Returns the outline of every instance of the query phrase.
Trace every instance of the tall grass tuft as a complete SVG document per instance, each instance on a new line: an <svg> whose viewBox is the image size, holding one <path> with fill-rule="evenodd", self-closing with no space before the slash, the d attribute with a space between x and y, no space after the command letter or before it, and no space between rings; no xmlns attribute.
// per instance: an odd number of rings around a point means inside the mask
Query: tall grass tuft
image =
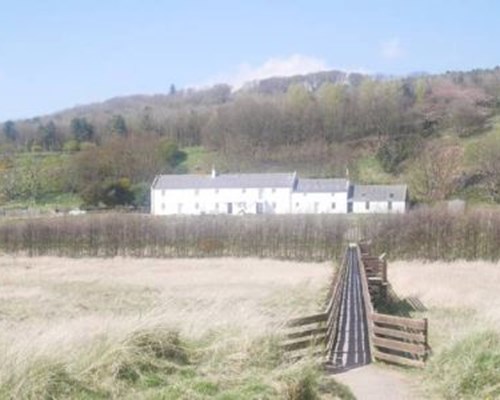
<svg viewBox="0 0 500 400"><path fill-rule="evenodd" d="M222 333L212 333L201 339L189 341L165 327L157 326L138 329L124 334L122 340L97 340L89 348L81 349L65 359L57 359L55 355L35 356L23 361L24 367L11 370L0 366L0 398L36 400L41 399L61 400L70 399L194 399L248 399L252 398L281 399L318 399L326 392L336 398L352 399L350 392L322 375L318 364L311 360L305 360L295 364L289 364L282 359L275 336L264 336L245 340L245 335L230 333L231 341Z"/></svg>
<svg viewBox="0 0 500 400"><path fill-rule="evenodd" d="M441 352L431 359L427 373L429 380L433 385L433 389L437 391L440 397L444 399L495 399L500 398L500 334L495 331L486 331L472 334L449 348Z"/></svg>

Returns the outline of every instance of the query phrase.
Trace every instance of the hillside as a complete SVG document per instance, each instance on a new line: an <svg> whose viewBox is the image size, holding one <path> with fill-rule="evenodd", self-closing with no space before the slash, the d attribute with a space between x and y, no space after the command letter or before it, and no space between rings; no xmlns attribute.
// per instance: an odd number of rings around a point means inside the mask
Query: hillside
<svg viewBox="0 0 500 400"><path fill-rule="evenodd" d="M407 181L415 201L432 202L458 197L484 202L500 201L500 118L500 67L494 69L396 78L380 77L331 71L284 78L278 77L249 83L237 92L223 84L201 90L177 90L173 86L168 94L128 96L74 108L26 120L4 122L1 127L0 194L4 204L59 203L62 194L74 203L116 205L125 204L146 205L147 188L153 176L161 172L207 172L213 164L220 170L243 171L272 171L295 170L306 176L343 176L348 168L350 178L366 183Z"/></svg>

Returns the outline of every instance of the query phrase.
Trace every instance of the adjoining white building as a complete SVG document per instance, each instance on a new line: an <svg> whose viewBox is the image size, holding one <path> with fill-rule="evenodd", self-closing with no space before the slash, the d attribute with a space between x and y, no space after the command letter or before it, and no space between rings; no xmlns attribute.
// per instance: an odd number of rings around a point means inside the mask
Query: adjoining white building
<svg viewBox="0 0 500 400"><path fill-rule="evenodd" d="M240 215L247 214L318 214L322 213L335 214L345 214L351 212L402 212L406 210L407 199L405 186L369 186L380 189L365 190L369 197L359 195L365 201L360 205L361 200L354 200L354 193L359 198L356 185L351 185L347 179L299 179L295 173L231 174L218 174L213 170L211 175L158 175L154 180L151 187L151 215L183 215L228 214ZM382 192L387 194L386 205L383 205ZM373 202L373 205L366 207L366 201Z"/></svg>
<svg viewBox="0 0 500 400"><path fill-rule="evenodd" d="M407 211L408 203L408 193L406 185L351 185L351 193L349 197L349 208L351 213L403 213Z"/></svg>

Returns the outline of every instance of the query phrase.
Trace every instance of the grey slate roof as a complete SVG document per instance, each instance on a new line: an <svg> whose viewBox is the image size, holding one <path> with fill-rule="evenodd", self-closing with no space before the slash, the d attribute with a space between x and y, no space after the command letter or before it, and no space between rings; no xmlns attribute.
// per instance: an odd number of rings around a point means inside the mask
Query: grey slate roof
<svg viewBox="0 0 500 400"><path fill-rule="evenodd" d="M206 189L229 188L292 188L295 180L295 174L291 173L268 173L264 174L223 174L213 177L210 175L158 175L155 179L152 185L152 189Z"/></svg>
<svg viewBox="0 0 500 400"><path fill-rule="evenodd" d="M345 179L299 179L297 186L295 191L303 193L310 192L347 192L348 188L348 181Z"/></svg>
<svg viewBox="0 0 500 400"><path fill-rule="evenodd" d="M407 194L407 185L353 185L352 196L352 201L405 201Z"/></svg>

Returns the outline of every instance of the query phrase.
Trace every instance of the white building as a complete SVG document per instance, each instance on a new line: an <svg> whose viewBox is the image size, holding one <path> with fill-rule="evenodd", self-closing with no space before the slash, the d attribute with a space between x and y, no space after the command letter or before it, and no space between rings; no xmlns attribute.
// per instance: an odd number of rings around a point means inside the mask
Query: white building
<svg viewBox="0 0 500 400"><path fill-rule="evenodd" d="M381 192L393 193L389 205L387 200L384 208L381 194L375 189L366 192L375 196L367 201L374 202L366 209L366 197L361 196L365 201L362 205L350 195L357 194L356 186L351 185L347 179L299 179L295 173L235 174L217 174L214 170L211 175L160 175L155 178L151 187L151 215L178 215L227 214L304 214L333 213L344 214L351 212L404 212L406 208L406 186L403 194L399 186L369 186L379 188Z"/></svg>
<svg viewBox="0 0 500 400"><path fill-rule="evenodd" d="M349 200L349 211L355 213L403 213L407 211L408 203L407 185L352 185Z"/></svg>

